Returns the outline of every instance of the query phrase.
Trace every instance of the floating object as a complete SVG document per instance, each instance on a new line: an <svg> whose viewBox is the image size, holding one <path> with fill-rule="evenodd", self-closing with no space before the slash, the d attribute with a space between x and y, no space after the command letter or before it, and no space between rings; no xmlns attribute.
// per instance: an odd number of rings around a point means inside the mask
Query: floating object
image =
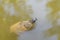
<svg viewBox="0 0 60 40"><path fill-rule="evenodd" d="M10 27L10 32L12 33L13 32L17 34L21 32L27 31L31 29L32 28L34 23L36 22L37 18L29 20L26 21L18 22Z"/></svg>

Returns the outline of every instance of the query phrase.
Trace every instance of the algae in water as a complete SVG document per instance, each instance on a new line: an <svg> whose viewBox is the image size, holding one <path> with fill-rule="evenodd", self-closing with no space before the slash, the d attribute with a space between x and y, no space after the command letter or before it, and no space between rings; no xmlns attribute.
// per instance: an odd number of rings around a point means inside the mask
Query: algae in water
<svg viewBox="0 0 60 40"><path fill-rule="evenodd" d="M27 1L25 0L2 0L0 4L0 40L17 40L17 35L13 33L10 33L9 30L10 26L13 25L13 24L19 22L17 21L21 21L25 20L30 19L30 18L29 14L32 13L32 10L30 10L29 9L29 7L30 6L26 6L25 2ZM30 11L29 12L27 11L25 10L28 10ZM28 9L26 8L28 7ZM31 7L30 9L32 9Z"/></svg>
<svg viewBox="0 0 60 40"><path fill-rule="evenodd" d="M46 33L49 37L55 35L53 34L57 34L58 38L58 40L60 40L60 30L59 32L60 28L60 22L58 25L58 20L60 20L60 7L59 3L60 5L60 0L53 0L50 2L48 2L47 6L53 10L47 15L50 22L51 22L52 26L52 28L48 29L46 32Z"/></svg>

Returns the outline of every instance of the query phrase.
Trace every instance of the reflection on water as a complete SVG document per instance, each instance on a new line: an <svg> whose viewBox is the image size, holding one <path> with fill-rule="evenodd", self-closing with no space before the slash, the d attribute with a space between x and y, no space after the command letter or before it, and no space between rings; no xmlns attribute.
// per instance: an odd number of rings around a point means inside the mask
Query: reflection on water
<svg viewBox="0 0 60 40"><path fill-rule="evenodd" d="M26 6L25 4L25 0L1 0L3 1L0 0L1 4L0 2L0 40L17 40L17 35L13 33L10 33L9 30L10 26L19 21L30 19L29 15L26 13L32 13L32 10L30 10L31 8L30 9L28 8L32 6ZM22 7L23 7L23 8L22 9ZM27 10L29 11L26 11Z"/></svg>
<svg viewBox="0 0 60 40"><path fill-rule="evenodd" d="M47 1L45 0L41 0L43 1L39 2L36 0L30 0L26 3L29 5L32 5L33 10L33 14L30 16L34 18L36 17L37 19L36 23L34 27L36 27L32 30L27 32L22 33L20 37L18 37L18 40L47 40L44 38L44 34L43 31L49 28L48 27L49 26L50 26L47 21L45 15L46 17L47 12L46 14L45 8L46 10L46 5ZM46 26L47 26L47 27L46 27Z"/></svg>
<svg viewBox="0 0 60 40"><path fill-rule="evenodd" d="M49 20L52 24L52 28L49 29L45 32L49 35L47 36L54 36L52 35L57 34L58 38L58 40L60 40L60 30L59 32L60 28L60 20L59 22L60 16L60 7L59 3L60 5L60 0L54 0L50 2L48 2L48 7L52 8L52 11L49 15L48 13L48 18Z"/></svg>
<svg viewBox="0 0 60 40"><path fill-rule="evenodd" d="M30 19L29 15L30 13L32 13L32 9L31 8L33 7L33 11L34 11L33 17L35 17L36 16L39 19L38 21L39 21L37 24L37 25L36 24L37 27L36 30L30 31L30 32L28 32L25 34L25 38L27 38L28 37L29 39L32 40L33 38L35 38L35 40L37 40L37 39L40 40L41 39L42 40L43 38L42 36L43 34L41 33L41 35L39 35L41 30L43 30L44 28L48 28L45 26L48 25L48 24L45 25L46 22L45 22L45 11L44 10L45 10L45 4L46 4L46 1L42 2L42 4L41 3L38 4L38 2L34 1L31 2L31 5L27 6L25 5L26 0L0 0L0 40L17 40L17 35L13 33L11 33L9 32L9 28L10 26L19 21L23 21L24 20ZM48 16L49 21L51 22L53 27L47 30L46 30L46 34L47 34L46 36L49 36L50 37L50 36L53 36L54 34L57 34L58 37L58 40L60 40L60 31L59 31L60 29L59 28L60 28L60 25L59 25L60 23L57 23L60 22L59 20L60 20L60 5L59 4L60 4L60 0L53 0L53 1L48 2L47 6L50 7L52 9L52 12L46 16ZM28 34L30 37L28 37ZM43 26L45 27L43 28ZM38 34L37 36L36 34ZM22 37L22 39L24 38ZM37 0L40 1L40 0ZM31 5L33 5L31 6ZM41 7L39 8L39 7ZM42 8L42 7L44 7ZM40 18L42 18L40 19ZM40 23L40 22L42 22ZM38 31L36 32L36 31ZM33 35L35 35L33 36ZM31 37L31 39L30 38ZM30 3L29 3L30 4ZM41 9L40 8L41 8ZM29 14L28 13L29 13ZM41 14L40 13L41 13ZM42 25L43 25L43 26ZM42 26L42 27L41 26ZM42 28L42 29L41 28ZM34 34L35 33L35 34ZM24 36L24 35L23 35ZM25 39L24 40L25 40ZM45 39L44 40L45 40Z"/></svg>

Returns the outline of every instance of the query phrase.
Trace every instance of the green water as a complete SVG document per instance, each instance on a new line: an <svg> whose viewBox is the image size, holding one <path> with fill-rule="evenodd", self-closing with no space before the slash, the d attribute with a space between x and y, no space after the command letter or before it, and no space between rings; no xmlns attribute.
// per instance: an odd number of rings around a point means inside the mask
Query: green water
<svg viewBox="0 0 60 40"><path fill-rule="evenodd" d="M27 8L31 8L31 6L28 6L26 7L25 3L25 0L20 0L21 2L21 3L17 0L2 0L1 4L0 5L0 40L17 40L17 35L13 33L12 32L11 34L9 29L12 24L13 26L13 24L18 22L19 21L23 21L29 19L30 19L30 16L28 15L33 12L30 10L29 11L29 12L26 11L26 8L29 7ZM14 11L15 10L13 15L10 15L12 14L8 11L11 6L11 2L12 3L14 7ZM4 5L7 4L8 6L8 10L7 11L3 9L5 8ZM22 8L21 7L21 6L25 6ZM19 3L20 5L20 6L18 5ZM30 13L28 14L26 13Z"/></svg>
<svg viewBox="0 0 60 40"><path fill-rule="evenodd" d="M58 25L57 20L60 19L60 14L57 13L60 12L60 0L53 0L50 2L48 2L47 6L53 10L47 15L50 22L51 22L52 26L52 28L48 29L46 32L49 37L53 36L53 35L57 34L57 36L58 40L60 40L60 30L59 32L60 28L60 25Z"/></svg>

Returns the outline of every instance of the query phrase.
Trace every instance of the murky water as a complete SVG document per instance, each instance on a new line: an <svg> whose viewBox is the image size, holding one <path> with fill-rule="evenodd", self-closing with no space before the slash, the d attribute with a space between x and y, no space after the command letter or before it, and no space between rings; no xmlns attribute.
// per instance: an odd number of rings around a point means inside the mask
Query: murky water
<svg viewBox="0 0 60 40"><path fill-rule="evenodd" d="M59 32L60 24L59 26L60 22L59 24L60 20L59 22L60 18L60 4L59 6L60 0L52 0L54 1L50 0L0 0L0 40L58 40L56 39L60 40L60 30ZM38 19L35 24L35 28L33 30L26 32L21 33L18 37L16 34L12 33L10 33L9 29L11 25L12 25L18 22L19 21L23 21L31 18L35 18L36 17ZM45 37L45 32L47 34ZM48 38L44 38L47 36L48 36ZM48 17L49 20L47 20ZM52 10L49 10L50 9Z"/></svg>
<svg viewBox="0 0 60 40"><path fill-rule="evenodd" d="M19 21L23 21L31 18L29 16L30 12L33 13L31 12L33 11L29 11L29 6L26 7L25 4L25 0L20 0L22 2L20 3L19 4L19 0L4 0L0 0L0 40L17 40L17 35L13 33L10 33L10 26L18 22ZM22 5L23 7L24 8L21 7ZM28 12L29 14L27 14ZM30 9L31 9L31 8L30 7ZM27 10L28 10L28 11L27 12Z"/></svg>
<svg viewBox="0 0 60 40"><path fill-rule="evenodd" d="M43 31L44 33L44 30L46 30L51 27L51 25L48 21L46 17L47 13L46 9L47 11L46 5L48 1L46 0L42 0L41 2L37 2L37 0L31 0L27 2L27 5L32 5L33 10L33 14L31 16L32 18L36 18L35 17L39 20L36 21L35 28L31 31L25 32L19 35L21 36L17 38L19 39L17 40L47 40L49 39L45 39L44 35Z"/></svg>
<svg viewBox="0 0 60 40"><path fill-rule="evenodd" d="M60 28L60 26L56 25L57 23L57 18L60 18L60 16L57 16L57 12L56 14L57 11L59 15L60 12L59 11L60 9L58 5L59 5L59 0L49 0L49 3L48 0L42 0L38 2L37 0L32 0L28 1L27 5L32 5L33 11L34 13L31 15L33 19L35 17L38 19L35 25L35 29L31 30L33 31L25 32L22 34L21 35L18 39L18 40L60 40L60 35L58 34L60 33L58 28ZM44 35L43 30L47 35L44 37ZM57 33L59 36L57 37L58 36L54 33ZM46 36L47 36L49 37L45 39ZM49 21L46 19L47 18L49 19ZM47 6L48 3L48 8ZM51 22L53 23L48 23ZM52 10L49 10L50 9ZM49 15L49 13L50 13L50 14ZM59 22L59 24L60 24L60 23ZM52 26L53 26L53 27L52 28ZM57 26L58 26L58 27L57 28ZM58 38L59 39L57 39L57 38ZM47 17L46 17L46 16L47 16Z"/></svg>

